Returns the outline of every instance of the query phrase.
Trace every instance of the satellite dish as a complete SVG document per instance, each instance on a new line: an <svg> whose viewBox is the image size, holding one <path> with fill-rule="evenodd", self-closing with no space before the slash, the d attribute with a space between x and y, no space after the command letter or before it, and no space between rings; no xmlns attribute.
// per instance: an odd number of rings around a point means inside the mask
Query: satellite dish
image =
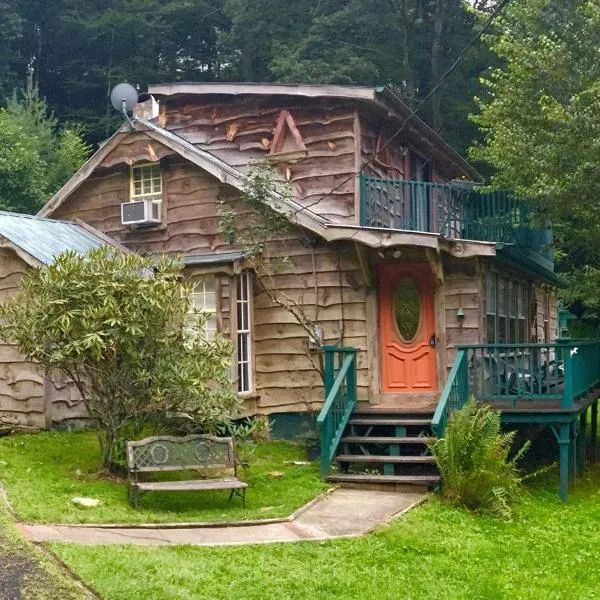
<svg viewBox="0 0 600 600"><path fill-rule="evenodd" d="M129 83L119 83L112 89L110 97L112 106L117 110L126 114L131 113L138 102L138 94L136 89Z"/></svg>

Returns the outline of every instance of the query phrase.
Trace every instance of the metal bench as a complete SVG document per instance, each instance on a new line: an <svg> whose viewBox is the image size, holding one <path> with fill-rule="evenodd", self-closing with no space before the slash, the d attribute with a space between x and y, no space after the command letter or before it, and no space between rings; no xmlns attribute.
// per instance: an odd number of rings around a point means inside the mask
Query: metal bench
<svg viewBox="0 0 600 600"><path fill-rule="evenodd" d="M245 491L249 484L238 479L234 442L233 438L216 437L207 435L191 435L186 437L156 436L137 441L127 441L127 455L129 478L129 500L133 507L137 508L139 496L146 492L165 491L187 491L230 490L229 502L235 494L240 496L245 508ZM181 471L189 470L216 471L232 471L234 476L229 476L181 481L146 481L140 480L139 474Z"/></svg>

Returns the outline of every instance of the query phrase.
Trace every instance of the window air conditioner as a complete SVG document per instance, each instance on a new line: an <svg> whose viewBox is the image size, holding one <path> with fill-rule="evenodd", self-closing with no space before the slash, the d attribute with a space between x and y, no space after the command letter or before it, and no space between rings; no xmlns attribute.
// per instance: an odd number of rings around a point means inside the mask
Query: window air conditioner
<svg viewBox="0 0 600 600"><path fill-rule="evenodd" d="M161 222L161 203L150 199L138 200L140 201L126 202L121 204L121 220L123 225L144 224L155 224Z"/></svg>

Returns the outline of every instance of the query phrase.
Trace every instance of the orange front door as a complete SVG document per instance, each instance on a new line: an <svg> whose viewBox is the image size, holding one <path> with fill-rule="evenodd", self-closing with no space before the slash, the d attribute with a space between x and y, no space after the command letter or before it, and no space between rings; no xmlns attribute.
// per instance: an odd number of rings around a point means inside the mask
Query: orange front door
<svg viewBox="0 0 600 600"><path fill-rule="evenodd" d="M397 393L433 392L437 390L435 339L434 296L434 281L428 264L382 264L378 270L379 314L380 342L382 373L382 392Z"/></svg>

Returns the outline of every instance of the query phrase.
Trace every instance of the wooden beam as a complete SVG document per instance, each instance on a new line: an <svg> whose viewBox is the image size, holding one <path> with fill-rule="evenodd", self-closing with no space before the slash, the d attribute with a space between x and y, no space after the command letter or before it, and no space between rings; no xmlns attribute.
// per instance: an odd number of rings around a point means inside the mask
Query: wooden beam
<svg viewBox="0 0 600 600"><path fill-rule="evenodd" d="M372 278L370 269L365 255L364 248L361 244L355 242L354 245L356 252L359 264L361 275L363 285L368 288L372 287Z"/></svg>

